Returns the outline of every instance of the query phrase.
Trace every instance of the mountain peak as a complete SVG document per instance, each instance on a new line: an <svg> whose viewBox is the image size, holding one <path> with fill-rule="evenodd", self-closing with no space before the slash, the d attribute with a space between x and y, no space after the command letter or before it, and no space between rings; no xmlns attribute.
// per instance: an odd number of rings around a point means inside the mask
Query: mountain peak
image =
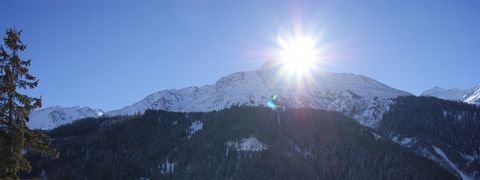
<svg viewBox="0 0 480 180"><path fill-rule="evenodd" d="M441 99L457 101L461 101L472 104L480 104L480 85L477 85L472 88L468 89L464 89L456 88L446 89L436 86L425 91L420 95L422 96L429 96L436 97Z"/></svg>

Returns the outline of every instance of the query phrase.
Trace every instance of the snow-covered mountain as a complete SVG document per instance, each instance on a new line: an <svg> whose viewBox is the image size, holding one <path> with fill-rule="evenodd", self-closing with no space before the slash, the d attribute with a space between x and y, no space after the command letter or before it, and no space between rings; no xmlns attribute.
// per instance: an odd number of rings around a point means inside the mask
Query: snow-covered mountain
<svg viewBox="0 0 480 180"><path fill-rule="evenodd" d="M387 110L392 98L399 96L412 95L409 93L395 89L370 78L361 75L341 73L321 72L315 72L301 80L293 75L289 75L282 69L282 65L273 61L267 61L263 66L253 71L237 72L221 78L215 84L198 87L189 87L181 89L173 89L156 92L136 103L118 110L107 112L107 116L124 115L130 115L143 112L148 109L158 109L182 112L204 112L218 110L230 107L243 105L250 106L267 106L274 96L278 97L288 107L306 107L338 111L354 118L364 125L373 126L381 119L383 113Z"/></svg>
<svg viewBox="0 0 480 180"><path fill-rule="evenodd" d="M457 101L460 101L472 104L480 104L480 85L478 85L474 87L469 89L460 89L456 88L450 89L444 89L439 87L435 87L427 90L420 95L423 96L431 96L436 97L442 99Z"/></svg>
<svg viewBox="0 0 480 180"><path fill-rule="evenodd" d="M79 106L72 107L68 107L55 106L34 110L30 115L30 119L27 125L32 129L40 129L49 130L61 125L73 122L75 120L91 117L98 117L103 115L103 111L99 109L95 109L87 107L77 107Z"/></svg>

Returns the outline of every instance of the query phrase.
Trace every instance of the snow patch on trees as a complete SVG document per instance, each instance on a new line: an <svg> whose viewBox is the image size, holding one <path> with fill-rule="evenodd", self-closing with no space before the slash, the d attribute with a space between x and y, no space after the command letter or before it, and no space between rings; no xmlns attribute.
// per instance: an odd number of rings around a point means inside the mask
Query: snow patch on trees
<svg viewBox="0 0 480 180"><path fill-rule="evenodd" d="M294 150L298 153L302 154L304 157L305 158L311 158L313 157L313 153L309 151L301 149L301 148L296 145L294 145Z"/></svg>
<svg viewBox="0 0 480 180"><path fill-rule="evenodd" d="M262 151L267 149L267 146L259 141L258 140L257 138L252 136L252 137L240 139L240 141L235 141L237 142L230 141L226 143L227 149L227 157L228 155L228 150L231 149L238 151L246 151L257 152Z"/></svg>
<svg viewBox="0 0 480 180"><path fill-rule="evenodd" d="M392 138L392 142L393 141L400 145L407 147L409 147L414 144L417 140L415 138L411 137L405 137L395 136Z"/></svg>
<svg viewBox="0 0 480 180"><path fill-rule="evenodd" d="M202 128L203 130L203 124L202 122L197 120L197 121L192 122L192 123L188 130L187 129L189 136L188 134L188 138L191 138L193 134L194 134L201 130Z"/></svg>
<svg viewBox="0 0 480 180"><path fill-rule="evenodd" d="M378 140L382 137L380 135L374 132L372 132L372 136L373 135L375 140Z"/></svg>
<svg viewBox="0 0 480 180"><path fill-rule="evenodd" d="M175 170L175 167L177 163L175 162L170 162L168 159L163 163L158 166L159 170L160 168L160 173L164 175L169 174L173 174Z"/></svg>

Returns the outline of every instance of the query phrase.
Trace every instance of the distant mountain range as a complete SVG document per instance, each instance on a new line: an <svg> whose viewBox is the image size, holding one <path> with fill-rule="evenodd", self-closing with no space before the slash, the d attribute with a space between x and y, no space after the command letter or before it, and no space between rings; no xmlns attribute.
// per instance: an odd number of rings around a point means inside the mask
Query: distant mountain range
<svg viewBox="0 0 480 180"><path fill-rule="evenodd" d="M241 72L235 73L220 79L213 85L208 85L201 87L191 87L180 89L165 90L154 93L148 96L144 99L134 104L121 109L107 112L97 108L83 107L76 106L72 107L55 106L38 109L32 112L30 116L30 121L28 124L30 128L48 130L64 124L70 123L74 120L91 117L98 117L104 115L112 116L119 115L130 115L143 112L147 109L157 109L186 112L205 112L222 109L228 107L241 105L258 106L265 106L269 98L268 94L275 95L272 89L255 93L259 91L247 88L252 86L265 88L263 84L254 81L258 77L258 71ZM356 81L358 84L363 83L372 85L374 86L362 88L370 88L371 92L366 97L372 101L372 97L385 97L382 99L391 99L386 97L393 97L410 94L400 90L396 90L367 77L359 75L339 73L327 73L323 72L323 77L330 78L326 76L336 76L338 82ZM456 88L446 89L439 87L434 87L423 92L421 96L435 97L446 100L459 101L471 104L480 104L480 84L470 89L462 89ZM353 92L364 91L369 91L356 87L352 86L341 90L339 87L316 91L323 95L323 99L331 99L340 98L336 101L344 101L350 98L341 96L357 95ZM322 103L310 104L294 103L292 107L311 107L317 109L328 109L343 112L348 108L342 107L338 104L335 105L333 101L329 102L324 102L322 107ZM378 118L371 122L357 113L357 119L363 119L363 124L374 125ZM235 76L243 76L244 85L234 80ZM295 101L302 99L314 99L319 97L308 97L296 98L289 96ZM253 79L245 80L245 74L254 75ZM229 78L232 82L231 83L221 82L222 80L227 82ZM380 87L381 92L376 90L375 86ZM222 86L221 83L230 85L230 87ZM228 88L236 90L232 91L224 90ZM385 104L389 102L376 102ZM216 90L223 90L217 93ZM382 111L377 111L380 115ZM211 94L207 92L216 92Z"/></svg>
<svg viewBox="0 0 480 180"><path fill-rule="evenodd" d="M456 88L448 89L444 89L440 87L435 87L428 90L427 90L420 95L423 96L430 96L439 98L447 100L460 101L471 104L480 104L480 85L478 85L474 87L469 89L460 89Z"/></svg>
<svg viewBox="0 0 480 180"><path fill-rule="evenodd" d="M382 113L388 110L388 105L393 97L411 95L410 93L393 88L370 78L360 75L343 73L315 72L307 79L308 87L294 81L296 77L286 76L281 73L282 65L270 60L257 70L234 73L221 78L213 84L200 87L190 87L178 89L163 90L150 95L136 103L117 110L106 112L106 116L127 115L132 115L136 113L142 113L148 109L173 111L178 112L207 112L235 106L267 106L274 95L282 100L284 106L293 107L307 107L315 109L333 110L340 112L357 120L362 124L372 127L381 119ZM94 112L102 110L90 108L89 113L85 113L86 109L76 107L72 108L66 108L62 112L62 107L58 107L36 110L31 116L31 128L50 129L61 124L68 123L75 119L99 116ZM57 114L63 114L60 118ZM46 125L39 123L44 121Z"/></svg>
<svg viewBox="0 0 480 180"><path fill-rule="evenodd" d="M362 124L373 127L381 117L382 113L388 109L389 99L399 96L413 95L407 92L393 88L367 77L360 75L343 73L317 72L312 75L308 88L296 89L298 84L293 83L291 79L286 78L279 73L281 66L270 60L257 70L234 73L221 78L215 84L189 88L164 90L151 94L138 102L120 109L106 112L96 108L84 107L67 107L55 106L36 110L31 113L29 127L36 129L51 129L60 125L72 122L77 119L90 117L124 115L132 115L136 113L141 113L148 109L157 109L180 112L206 112L234 106L266 106L272 96L281 97L291 107L307 107L318 109L332 110L341 112L357 120ZM430 96L447 100L460 101L472 104L480 104L480 85L467 89L444 89L440 87L434 87L423 92L420 96ZM360 108L359 112L350 112L353 107Z"/></svg>
<svg viewBox="0 0 480 180"><path fill-rule="evenodd" d="M53 107L36 110L30 115L29 127L48 130L64 124L68 124L75 120L92 117L101 117L114 119L129 115L142 114L149 110L161 110L186 113L219 111L233 107L245 106L254 107L265 107L278 110L304 108L309 109L335 111L355 120L362 125L377 130L376 138L384 138L408 149L412 152L435 162L453 174L463 179L480 178L480 107L469 104L480 104L480 85L469 89L444 89L437 87L427 90L417 98L410 93L390 87L373 79L360 75L343 73L321 72L313 72L302 81L298 81L297 77L284 75L281 65L273 61L269 61L256 70L234 73L221 78L213 84L200 87L190 87L179 89L163 90L149 95L136 103L117 110L106 112L96 109L85 107Z"/></svg>

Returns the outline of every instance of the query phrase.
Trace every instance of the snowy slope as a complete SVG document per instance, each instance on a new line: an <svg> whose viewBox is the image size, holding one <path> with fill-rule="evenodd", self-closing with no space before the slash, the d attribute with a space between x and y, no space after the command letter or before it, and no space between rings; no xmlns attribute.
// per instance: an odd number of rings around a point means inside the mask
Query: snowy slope
<svg viewBox="0 0 480 180"><path fill-rule="evenodd" d="M79 106L71 107L66 107L55 106L34 110L30 115L30 119L27 125L32 129L40 129L49 130L61 125L73 122L75 120L90 117L98 117L103 115L103 111L98 109L94 109L87 107L77 107Z"/></svg>
<svg viewBox="0 0 480 180"><path fill-rule="evenodd" d="M470 94L469 92L468 96L464 101L464 102L472 104L476 104L480 105L480 85L479 85L476 87L471 89Z"/></svg>
<svg viewBox="0 0 480 180"><path fill-rule="evenodd" d="M138 112L141 113L148 109L159 109L171 111L190 112L204 112L218 110L233 106L247 105L248 106L264 106L271 100L272 96L277 95L286 106L293 107L308 107L318 109L335 110L354 118L364 125L373 126L380 119L384 111L388 110L388 105L392 102L388 99L398 96L411 95L409 93L395 89L365 76L352 74L323 72L318 72L309 76L308 80L300 81L290 76L285 76L281 66L271 61L269 61L260 68L252 71L240 72L234 73L219 79L215 84L198 87L189 87L181 89L173 89L160 91L152 94L140 101L134 104L117 110L105 113L110 116L119 115L131 115Z"/></svg>
<svg viewBox="0 0 480 180"><path fill-rule="evenodd" d="M460 101L472 104L480 104L480 85L477 85L477 86L470 89L460 89L456 88L450 89L444 89L439 87L435 87L428 90L427 90L420 95L423 96L431 96L436 97L442 99L458 101Z"/></svg>

